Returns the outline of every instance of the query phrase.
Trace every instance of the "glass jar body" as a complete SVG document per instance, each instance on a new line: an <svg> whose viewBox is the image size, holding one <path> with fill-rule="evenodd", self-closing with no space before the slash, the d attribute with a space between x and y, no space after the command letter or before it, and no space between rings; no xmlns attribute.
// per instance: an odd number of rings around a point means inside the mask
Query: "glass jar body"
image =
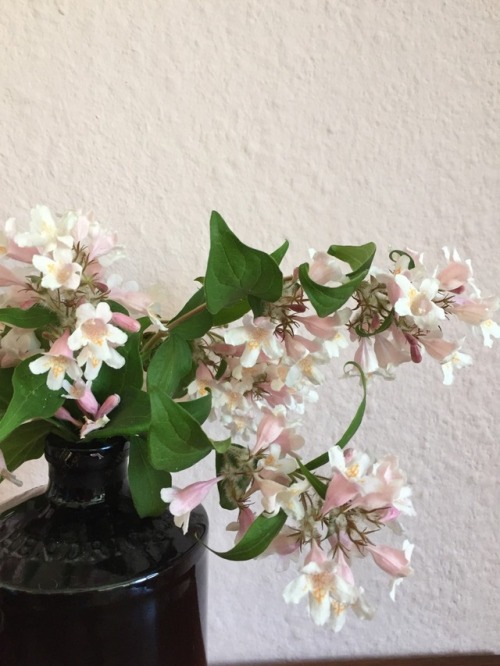
<svg viewBox="0 0 500 666"><path fill-rule="evenodd" d="M49 487L45 493L13 508L3 516L0 526L0 663L4 666L68 666L146 664L150 666L205 666L204 629L207 578L205 541L208 530L207 513L200 507L192 513L188 532L185 536L174 524L168 511L158 517L139 519L129 494L126 478L128 442L119 438L89 447L72 447L54 437L46 445L46 456L49 463Z"/></svg>

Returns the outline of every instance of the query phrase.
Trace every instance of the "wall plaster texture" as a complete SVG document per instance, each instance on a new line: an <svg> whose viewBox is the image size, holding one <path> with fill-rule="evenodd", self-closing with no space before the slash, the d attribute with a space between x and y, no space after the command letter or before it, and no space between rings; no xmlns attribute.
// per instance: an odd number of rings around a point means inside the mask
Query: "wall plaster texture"
<svg viewBox="0 0 500 666"><path fill-rule="evenodd" d="M156 288L166 314L171 316L193 291L192 278L204 272L210 209L218 209L246 243L270 250L289 237L292 243L288 268L303 260L309 246L324 250L331 244L376 241L383 256L390 246L423 249L432 266L446 243L474 260L477 280L486 293L498 292L499 192L498 128L500 13L499 0L228 0L140 1L2 0L0 16L0 114L1 216L25 220L32 204L44 202L59 212L72 207L93 208L101 220L118 229L131 255L126 274ZM233 565L211 556L208 652L211 662L228 664L259 659L499 650L498 429L499 345L487 351L478 339L466 348L476 356L475 366L458 374L454 387L442 386L440 369L427 358L421 367L401 367L396 382L373 381L365 422L355 442L379 455L396 450L413 483L418 516L405 524L415 544L415 576L402 585L396 605L388 599L386 580L370 565L364 572L364 587L379 609L373 621L362 623L353 615L340 635L312 626L303 607L287 607L281 599L282 588L295 574L293 567L281 574L272 560ZM313 455L344 430L359 398L355 382L339 381L340 363L322 389L322 403L308 416L306 429ZM45 469L39 461L22 470L26 488L43 482ZM228 546L221 515L213 520L212 545ZM0 496L4 501L12 490L3 483Z"/></svg>

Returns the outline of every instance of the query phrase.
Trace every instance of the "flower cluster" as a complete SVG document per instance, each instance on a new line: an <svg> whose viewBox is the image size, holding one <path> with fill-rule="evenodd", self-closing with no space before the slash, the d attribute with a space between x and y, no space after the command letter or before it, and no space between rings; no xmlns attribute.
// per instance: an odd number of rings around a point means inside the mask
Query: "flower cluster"
<svg viewBox="0 0 500 666"><path fill-rule="evenodd" d="M190 512L217 486L222 508L236 512L227 529L236 531L235 546L223 555L229 559L275 554L294 559L304 558L299 577L285 587L284 598L293 604L307 596L313 622L340 630L349 608L365 618L372 612L352 572L354 560L368 556L392 578L391 597L397 584L411 572L410 559L413 546L406 540L400 549L378 543L378 533L387 526L400 535L399 516L414 514L406 479L393 456L372 462L367 453L345 448L363 420L367 380L376 375L391 379L400 363L420 363L425 355L441 364L445 384L452 383L454 371L473 362L462 349L464 338L446 338L443 330L452 316L480 332L487 347L500 335L500 326L491 319L498 300L482 297L474 282L470 263L444 248L445 266L428 271L419 255L410 251L393 251L388 269L375 268L373 243L357 247L333 245L325 252L311 251L310 260L284 276L279 267L288 243L269 255L241 244L216 212L211 216L211 248L203 284L177 315L164 319L150 297L109 269L125 255L115 238L91 216L72 211L56 219L44 205L32 210L29 232L17 231L14 219L8 220L0 238L0 475L16 483L12 469L30 456L43 454L43 439L51 432L70 443L123 436L146 453L131 460L131 492L140 516L159 514L167 503L177 525L188 532ZM346 371L361 378L363 399L346 433L321 456L308 461L302 427L308 404L319 399L318 389L325 377L324 367L351 349ZM193 466L212 452L216 460L214 477L181 488L169 486L170 474ZM40 440L29 451L21 450L24 429L35 421L40 423ZM225 426L227 439L211 440L203 423L212 419Z"/></svg>

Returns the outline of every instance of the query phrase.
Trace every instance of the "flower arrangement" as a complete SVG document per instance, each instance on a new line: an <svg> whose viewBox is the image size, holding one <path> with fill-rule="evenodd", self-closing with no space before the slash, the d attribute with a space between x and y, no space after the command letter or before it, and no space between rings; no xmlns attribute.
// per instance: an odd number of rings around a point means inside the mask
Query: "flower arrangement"
<svg viewBox="0 0 500 666"><path fill-rule="evenodd" d="M470 263L445 249L445 265L429 274L417 252L394 250L388 268L374 268L375 244L356 246L333 245L325 252L311 251L310 260L285 277L279 267L289 243L268 254L244 245L215 211L210 220L211 246L205 275L195 293L177 315L164 319L150 297L112 271L113 264L125 256L115 234L105 230L93 216L71 211L57 218L43 205L32 209L29 231L17 231L14 219L7 220L0 243L0 475L17 484L14 471L23 461L43 455L45 437L53 432L71 445L122 436L130 441L129 481L134 504L140 516L157 516L168 506L177 526L188 531L190 511L217 487L221 506L232 513L229 528L236 532L234 547L220 556L237 561L273 553L301 561L300 575L284 588L285 601L296 603L306 596L313 622L340 630L350 608L364 618L373 613L353 574L356 559L368 556L392 578L391 595L411 570L412 545L405 539L401 549L379 543L377 534L387 526L402 535L398 517L415 514L406 478L393 455L374 462L367 453L346 448L363 420L368 380L376 374L391 379L397 366L406 362L420 363L425 355L441 364L445 384L452 383L454 370L470 365L473 359L461 350L462 342L444 338L443 328L453 316L481 332L486 346L500 336L500 327L490 318L498 301L482 298L474 283ZM309 461L299 429L307 405L318 400L317 387L323 382L322 366L337 359L352 344L357 349L343 369L360 380L360 402L347 431L320 456ZM216 461L213 477L181 488L172 485L172 474L192 467L211 453ZM215 420L226 429L223 440L210 438L208 423Z"/></svg>

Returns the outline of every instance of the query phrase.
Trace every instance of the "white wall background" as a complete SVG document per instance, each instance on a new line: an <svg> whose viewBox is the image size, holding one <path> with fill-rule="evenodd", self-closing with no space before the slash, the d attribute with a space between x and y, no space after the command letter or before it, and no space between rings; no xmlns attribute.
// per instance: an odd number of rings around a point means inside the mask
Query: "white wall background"
<svg viewBox="0 0 500 666"><path fill-rule="evenodd" d="M146 285L161 283L166 314L171 316L193 291L192 278L204 272L208 243L209 210L217 208L244 241L270 251L288 237L292 242L290 266L302 261L309 245L324 250L332 243L377 242L383 256L389 246L419 248L436 260L443 244L455 245L475 260L476 276L485 293L498 290L499 98L500 3L496 0L144 0L78 0L2 0L0 16L0 120L1 216L25 220L32 204L44 202L59 212L72 207L94 208L100 219L120 231L132 257L126 271ZM355 442L379 454L396 449L413 482L418 518L406 523L415 548L416 575L403 585L396 605L388 599L385 581L371 568L364 579L370 598L381 606L374 621L362 624L353 616L339 636L311 626L302 608L284 606L280 592L295 572L278 573L272 561L234 565L212 558L208 650L211 661L229 664L255 659L500 650L499 622L498 427L499 347L486 351L477 340L472 346L477 362L472 369L462 371L452 388L442 387L438 366L402 368L397 383L373 383L366 422ZM354 410L356 385L338 381L340 365L323 391L323 404L306 420L312 455L342 432ZM43 468L38 462L23 472L28 485L42 482ZM222 520L213 519L213 545L226 544ZM2 485L2 498L11 490Z"/></svg>

